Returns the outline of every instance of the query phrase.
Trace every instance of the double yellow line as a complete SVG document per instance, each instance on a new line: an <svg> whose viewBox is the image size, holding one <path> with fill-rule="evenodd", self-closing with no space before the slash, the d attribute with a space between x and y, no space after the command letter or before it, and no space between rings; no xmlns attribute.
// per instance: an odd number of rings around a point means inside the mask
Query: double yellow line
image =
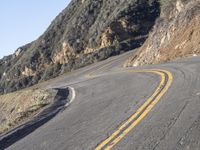
<svg viewBox="0 0 200 150"><path fill-rule="evenodd" d="M99 144L95 149L96 150L100 150L104 149L105 150L109 150L112 148L124 138L140 121L144 119L153 108L158 102L161 98L168 90L171 85L173 80L173 76L172 73L166 70L158 69L147 69L145 70L128 70L128 72L137 73L153 73L159 75L161 78L160 82L158 86L154 92L145 102L139 109L124 122L118 127L114 133L106 139ZM86 74L87 78L91 78L93 77L92 74L94 73L91 73L87 75Z"/></svg>
<svg viewBox="0 0 200 150"><path fill-rule="evenodd" d="M169 71L157 69L155 70L137 70L139 71L133 70L129 70L129 72L146 73L154 73L160 75L161 79L159 86L157 88L150 98L146 100L146 102L131 116L123 123L121 125L114 133L98 145L95 149L96 150L100 150L102 149L109 150L113 147L119 142L143 119L147 116L147 115L157 103L161 98L167 91L171 85L172 83L173 78L172 74Z"/></svg>

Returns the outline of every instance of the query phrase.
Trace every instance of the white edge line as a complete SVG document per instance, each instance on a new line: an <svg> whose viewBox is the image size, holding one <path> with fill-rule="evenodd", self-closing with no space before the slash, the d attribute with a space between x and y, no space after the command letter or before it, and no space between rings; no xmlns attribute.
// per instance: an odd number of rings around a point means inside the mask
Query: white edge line
<svg viewBox="0 0 200 150"><path fill-rule="evenodd" d="M67 103L66 103L65 107L69 106L74 100L76 96L76 93L74 88L69 86L68 88L70 89L71 94L71 98L69 102Z"/></svg>

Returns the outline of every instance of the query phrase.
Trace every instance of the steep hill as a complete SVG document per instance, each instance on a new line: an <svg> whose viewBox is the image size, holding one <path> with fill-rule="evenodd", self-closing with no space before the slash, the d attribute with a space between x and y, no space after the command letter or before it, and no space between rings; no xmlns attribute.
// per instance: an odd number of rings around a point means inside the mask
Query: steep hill
<svg viewBox="0 0 200 150"><path fill-rule="evenodd" d="M125 66L138 66L148 64L152 64L169 61L174 59L179 58L190 56L195 56L200 54L200 0L161 0L161 16L157 20L152 32L150 33L149 37L144 44L138 51L138 52L131 57L125 64Z"/></svg>
<svg viewBox="0 0 200 150"><path fill-rule="evenodd" d="M5 57L0 60L0 92L1 94L13 91L30 86L39 82L46 80L64 73L110 57L138 47L142 45L154 24L156 19L160 14L160 3L156 0L72 0L68 7L59 14L48 28L46 32L33 42L21 47L16 50L15 54Z"/></svg>

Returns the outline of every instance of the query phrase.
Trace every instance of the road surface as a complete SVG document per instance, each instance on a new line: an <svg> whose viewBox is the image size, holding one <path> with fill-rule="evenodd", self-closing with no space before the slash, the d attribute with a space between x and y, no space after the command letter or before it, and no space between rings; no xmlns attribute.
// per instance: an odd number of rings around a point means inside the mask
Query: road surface
<svg viewBox="0 0 200 150"><path fill-rule="evenodd" d="M69 86L75 88L75 99L65 110L61 112L48 122L30 134L14 143L6 149L13 150L83 150L102 149L125 150L199 150L200 148L200 63L200 57L196 57L174 61L169 63L135 68L122 68L121 65L127 59L131 52L118 56L109 59L78 70L53 80L45 84L46 88L64 87Z"/></svg>

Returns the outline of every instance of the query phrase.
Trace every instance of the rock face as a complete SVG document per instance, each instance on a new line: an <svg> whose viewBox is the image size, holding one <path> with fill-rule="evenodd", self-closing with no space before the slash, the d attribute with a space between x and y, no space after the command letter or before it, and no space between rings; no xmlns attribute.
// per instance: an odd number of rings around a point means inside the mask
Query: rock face
<svg viewBox="0 0 200 150"><path fill-rule="evenodd" d="M162 10L161 15L157 20L152 32L150 33L149 37L144 44L138 51L135 55L130 58L125 64L125 66L137 66L147 64L153 64L157 63L164 62L178 58L189 56L195 56L200 54L200 0L174 0L169 2L163 6Z"/></svg>
<svg viewBox="0 0 200 150"><path fill-rule="evenodd" d="M44 34L35 41L18 49L15 54L3 58L0 62L0 93L5 93L17 90L35 84L39 81L42 81L57 76L62 73L85 66L94 62L102 60L114 55L139 47L145 40L149 32L153 26L157 17L160 15L160 4L158 0L72 0L68 7L60 13L52 23Z"/></svg>

